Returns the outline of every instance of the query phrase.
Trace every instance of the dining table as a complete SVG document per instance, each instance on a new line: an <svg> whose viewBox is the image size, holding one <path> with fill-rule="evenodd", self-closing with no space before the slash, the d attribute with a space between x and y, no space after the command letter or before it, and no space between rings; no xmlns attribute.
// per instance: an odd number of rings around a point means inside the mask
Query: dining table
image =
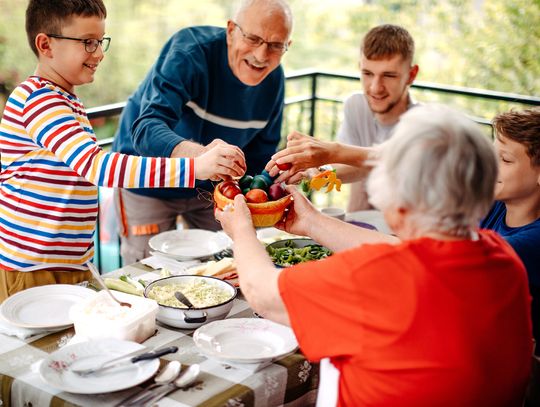
<svg viewBox="0 0 540 407"><path fill-rule="evenodd" d="M197 347L193 339L194 330L180 329L165 325L157 321L155 334L142 343L148 350L169 346L178 346L178 352L160 357L160 369L173 360L181 362L183 366L200 365L201 372L196 382L190 387L172 392L155 405L166 407L181 407L198 406L202 407L297 406L311 406L316 404L319 381L319 364L309 362L299 350L276 359L256 364L236 364L207 357ZM79 394L59 390L47 384L41 377L39 371L40 363L50 354L77 341L77 335L72 325L55 332L41 332L31 336L19 337L3 334L0 328L0 407L34 407L113 406L150 385L153 379L123 390L93 394ZM385 233L391 233L381 212L373 210L346 213L345 221ZM153 277L158 278L159 270L148 261L135 263L105 274L104 277L115 278L127 274L135 279ZM226 318L258 318L240 292ZM280 230L259 230L261 242L266 238L274 239L285 238Z"/></svg>
<svg viewBox="0 0 540 407"><path fill-rule="evenodd" d="M200 352L193 340L194 330L177 329L157 322L156 333L141 344L150 349L167 346L178 346L178 352L160 358L161 369L170 361L177 360L184 366L200 364L201 373L191 387L173 392L155 404L165 407L199 406L203 407L234 406L315 406L319 376L318 364L310 363L299 350L275 360L243 365L209 358ZM59 331L38 334L23 339L0 333L0 407L32 407L113 406L152 383L152 379L131 388L110 393L78 394L57 390L44 382L39 373L39 364L48 355L69 344L77 337L72 326ZM103 275L112 278L127 274L134 278L159 272L139 262ZM257 318L240 292L226 318Z"/></svg>

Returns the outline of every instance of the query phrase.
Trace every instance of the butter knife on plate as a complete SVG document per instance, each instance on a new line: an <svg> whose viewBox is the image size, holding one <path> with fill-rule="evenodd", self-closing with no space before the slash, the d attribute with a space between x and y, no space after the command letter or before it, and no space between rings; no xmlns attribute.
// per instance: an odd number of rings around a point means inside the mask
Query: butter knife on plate
<svg viewBox="0 0 540 407"><path fill-rule="evenodd" d="M139 361L155 359L168 354L177 352L178 347L174 346L171 346L143 353L139 350L108 360L92 367L70 367L71 371L81 376L85 376L98 373L101 373L110 369L130 365Z"/></svg>

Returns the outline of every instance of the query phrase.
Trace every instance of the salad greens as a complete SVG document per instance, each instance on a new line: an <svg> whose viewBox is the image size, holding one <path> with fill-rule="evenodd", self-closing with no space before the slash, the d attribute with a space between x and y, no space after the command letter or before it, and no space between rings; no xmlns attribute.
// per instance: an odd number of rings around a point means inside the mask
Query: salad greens
<svg viewBox="0 0 540 407"><path fill-rule="evenodd" d="M304 262L326 258L332 254L331 250L323 246L316 244L312 244L302 247L298 247L292 239L285 242L284 247L275 247L269 244L266 249L274 263L279 266L285 267Z"/></svg>

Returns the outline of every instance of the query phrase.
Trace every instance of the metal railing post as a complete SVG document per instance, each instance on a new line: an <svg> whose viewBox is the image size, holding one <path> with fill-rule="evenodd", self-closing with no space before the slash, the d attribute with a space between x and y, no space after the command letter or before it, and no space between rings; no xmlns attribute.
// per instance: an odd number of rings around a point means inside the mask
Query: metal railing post
<svg viewBox="0 0 540 407"><path fill-rule="evenodd" d="M313 137L315 135L316 117L316 113L317 91L317 82L318 76L316 72L313 72L311 78L311 109L310 126L309 135Z"/></svg>

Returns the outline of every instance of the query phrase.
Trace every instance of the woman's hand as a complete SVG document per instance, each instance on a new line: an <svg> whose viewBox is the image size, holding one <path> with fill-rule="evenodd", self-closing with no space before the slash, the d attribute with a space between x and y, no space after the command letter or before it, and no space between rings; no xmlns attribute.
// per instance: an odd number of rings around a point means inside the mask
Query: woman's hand
<svg viewBox="0 0 540 407"><path fill-rule="evenodd" d="M239 194L234 197L234 207L226 207L222 210L216 208L215 212L215 216L225 232L233 241L238 238L238 236L247 231L254 231L251 215L244 196L245 195Z"/></svg>
<svg viewBox="0 0 540 407"><path fill-rule="evenodd" d="M275 225L275 227L290 233L303 236L311 236L312 232L312 227L317 223L316 219L322 215L300 191L294 186L286 186L286 190L293 195L293 202L289 206L284 220L282 220Z"/></svg>

